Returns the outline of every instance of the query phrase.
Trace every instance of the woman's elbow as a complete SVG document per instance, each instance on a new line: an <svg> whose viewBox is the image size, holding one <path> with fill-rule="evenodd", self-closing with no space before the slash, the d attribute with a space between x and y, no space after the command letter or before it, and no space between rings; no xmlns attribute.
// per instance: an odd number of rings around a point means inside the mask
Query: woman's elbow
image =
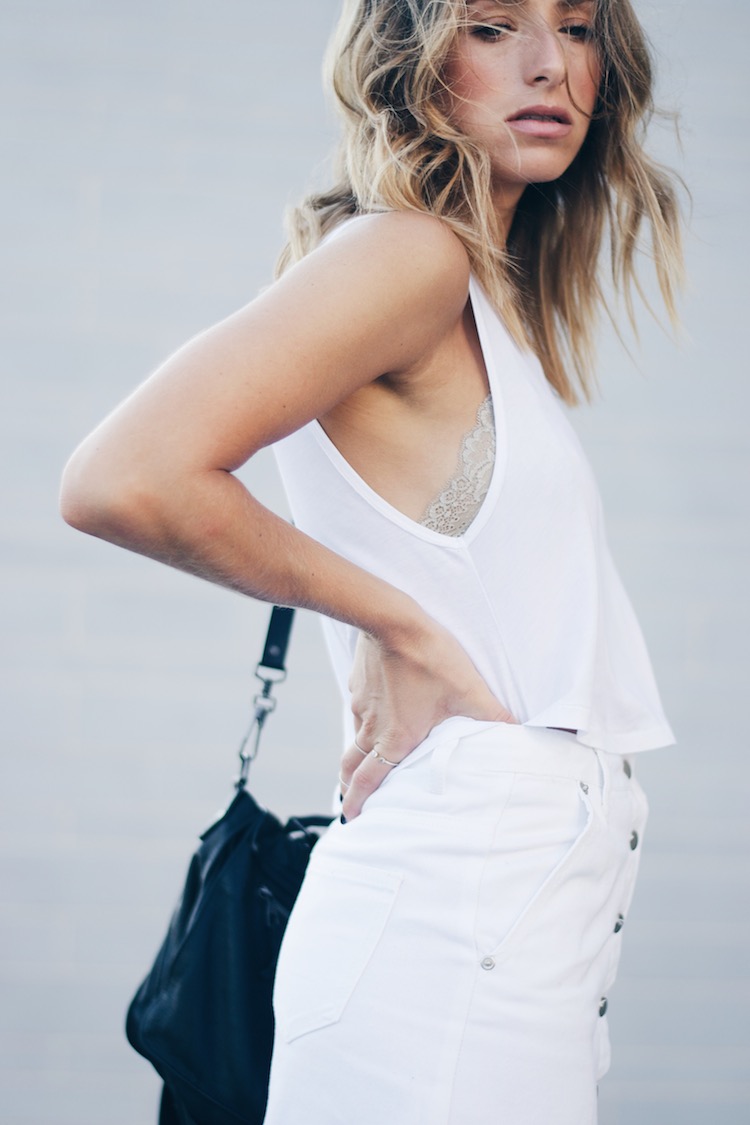
<svg viewBox="0 0 750 1125"><path fill-rule="evenodd" d="M63 472L60 494L60 513L67 524L82 532L118 543L125 543L139 536L143 521L150 507L147 488L139 477L131 471L123 471L96 450L91 450L85 442L71 457Z"/></svg>

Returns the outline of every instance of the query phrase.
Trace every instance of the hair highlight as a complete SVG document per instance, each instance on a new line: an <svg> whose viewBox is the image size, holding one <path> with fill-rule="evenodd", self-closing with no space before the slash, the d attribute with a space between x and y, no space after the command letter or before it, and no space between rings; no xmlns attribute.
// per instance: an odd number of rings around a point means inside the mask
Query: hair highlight
<svg viewBox="0 0 750 1125"><path fill-rule="evenodd" d="M675 321L675 294L682 277L680 216L673 176L653 161L644 150L645 129L654 112L652 60L645 36L629 0L597 0L593 28L602 71L598 100L584 145L565 175L550 183L530 184L521 199L505 242L493 206L488 156L452 125L444 70L452 48L468 17L466 0L347 0L326 58L327 80L334 93L344 129L335 164L337 184L308 198L288 216L289 241L279 260L278 273L313 249L325 234L350 216L380 211L409 210L432 214L447 224L465 245L472 270L518 342L534 349L551 384L569 404L590 396L593 384L593 339L599 309L607 308L599 273L602 248L608 240L610 273L616 290L623 294L629 319L634 323L633 292L644 296L636 269L644 224L648 225L650 254L669 317Z"/></svg>

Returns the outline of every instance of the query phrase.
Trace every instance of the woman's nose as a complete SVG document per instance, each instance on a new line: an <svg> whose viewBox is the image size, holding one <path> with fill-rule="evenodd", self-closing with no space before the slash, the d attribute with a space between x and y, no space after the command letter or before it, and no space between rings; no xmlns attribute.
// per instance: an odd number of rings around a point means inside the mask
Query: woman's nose
<svg viewBox="0 0 750 1125"><path fill-rule="evenodd" d="M566 80L566 62L564 48L556 31L546 26L535 25L528 28L524 33L523 47L524 55L524 80L531 85L540 85L558 86Z"/></svg>

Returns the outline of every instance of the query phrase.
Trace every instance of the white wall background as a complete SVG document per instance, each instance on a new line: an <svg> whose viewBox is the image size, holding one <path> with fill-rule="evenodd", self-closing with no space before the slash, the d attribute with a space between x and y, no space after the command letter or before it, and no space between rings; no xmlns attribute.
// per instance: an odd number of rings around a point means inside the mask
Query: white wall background
<svg viewBox="0 0 750 1125"><path fill-rule="evenodd" d="M75 534L55 514L58 474L73 445L175 345L251 297L268 279L281 238L280 214L320 167L333 135L320 92L319 59L337 7L335 0L287 0L279 5L235 0L4 0L0 14L2 329L2 671L3 771L0 795L0 1119L8 1125L131 1125L154 1120L157 1084L147 1065L128 1049L121 1030L124 1010L159 941L197 832L228 796L234 750L247 715L266 608ZM622 973L610 1007L616 1062L602 1090L602 1125L740 1125L750 1112L748 999L748 726L740 708L748 685L748 387L745 337L748 263L746 57L750 10L742 0L646 0L638 5L659 54L662 102L682 109L683 154L662 127L654 143L685 175L693 194L684 339L679 346L642 317L642 346L631 361L609 331L601 340L602 402L577 420L602 482L615 553L642 620L680 747L650 755L640 773L651 795L652 817ZM292 645L290 678L253 779L256 793L281 813L326 808L336 771L339 714L316 623L302 614ZM261 499L282 506L271 458L261 457L246 475Z"/></svg>

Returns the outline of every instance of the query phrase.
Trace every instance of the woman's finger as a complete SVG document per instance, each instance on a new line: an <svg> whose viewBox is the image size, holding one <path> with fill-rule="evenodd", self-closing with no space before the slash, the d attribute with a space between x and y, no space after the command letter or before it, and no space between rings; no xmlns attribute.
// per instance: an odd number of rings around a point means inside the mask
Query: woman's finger
<svg viewBox="0 0 750 1125"><path fill-rule="evenodd" d="M358 739L361 735L354 739L353 747L358 753L364 757L366 757L370 751L370 750L364 747L360 743Z"/></svg>
<svg viewBox="0 0 750 1125"><path fill-rule="evenodd" d="M355 737L353 742L342 756L341 763L341 776L344 782L348 784L351 780L351 776L367 757L370 752L370 748L365 748L363 732L359 731Z"/></svg>
<svg viewBox="0 0 750 1125"><path fill-rule="evenodd" d="M340 770L340 777L347 785L351 783L351 779L353 774L368 756L370 750L364 750L355 742L346 750L341 759Z"/></svg>
<svg viewBox="0 0 750 1125"><path fill-rule="evenodd" d="M347 787L344 791L344 798L342 812L346 821L352 820L359 815L366 800L382 783L388 775L400 762L394 758L390 759L381 754L377 744L361 762L353 773Z"/></svg>

